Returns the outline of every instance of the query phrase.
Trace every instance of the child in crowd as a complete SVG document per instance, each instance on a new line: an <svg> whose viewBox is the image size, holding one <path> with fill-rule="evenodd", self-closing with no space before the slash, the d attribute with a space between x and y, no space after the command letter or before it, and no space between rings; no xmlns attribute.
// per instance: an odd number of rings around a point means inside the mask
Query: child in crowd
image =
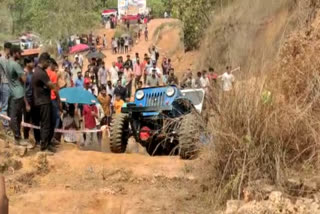
<svg viewBox="0 0 320 214"><path fill-rule="evenodd" d="M63 129L66 130L78 130L80 126L79 119L78 115L75 115L75 107L73 104L69 104L67 108L67 112L63 114ZM76 144L78 139L77 140L77 135L74 133L65 133L63 134L64 140L64 142L68 143L72 143Z"/></svg>
<svg viewBox="0 0 320 214"><path fill-rule="evenodd" d="M91 105L84 105L83 110L83 114L85 125L85 129L90 130L95 130L96 128L96 118L98 118L98 111L97 107L93 104ZM85 147L86 146L90 145L95 141L96 137L96 133L86 133Z"/></svg>
<svg viewBox="0 0 320 214"><path fill-rule="evenodd" d="M114 104L115 115L116 114L120 114L121 112L121 110L122 106L123 108L124 102L121 98L120 94L116 94L116 98Z"/></svg>

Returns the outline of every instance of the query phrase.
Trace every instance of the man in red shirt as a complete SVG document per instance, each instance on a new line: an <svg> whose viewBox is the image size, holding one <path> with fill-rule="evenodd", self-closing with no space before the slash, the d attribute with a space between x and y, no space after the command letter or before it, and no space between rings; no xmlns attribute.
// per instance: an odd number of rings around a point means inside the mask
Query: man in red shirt
<svg viewBox="0 0 320 214"><path fill-rule="evenodd" d="M209 73L208 76L207 76L210 81L211 82L217 83L216 82L218 77L217 72L216 74L214 68L210 67L209 69Z"/></svg>
<svg viewBox="0 0 320 214"><path fill-rule="evenodd" d="M92 130L94 130L96 127L96 120L94 119L98 118L98 111L96 106L94 105L84 105L83 110L83 114L85 125L85 129ZM86 133L86 139L85 146L91 145L94 141L95 142L97 138L97 134L95 133Z"/></svg>
<svg viewBox="0 0 320 214"><path fill-rule="evenodd" d="M57 97L54 91L55 90L51 90L51 94L52 112L52 117L54 121L55 127L53 128L59 128L60 122L60 108L58 103ZM57 74L58 66L57 62L53 59L51 57L50 61L50 65L47 70L46 70L50 80L57 88L58 76ZM55 134L55 138L54 138L57 142L54 143L59 143L61 138L61 134Z"/></svg>

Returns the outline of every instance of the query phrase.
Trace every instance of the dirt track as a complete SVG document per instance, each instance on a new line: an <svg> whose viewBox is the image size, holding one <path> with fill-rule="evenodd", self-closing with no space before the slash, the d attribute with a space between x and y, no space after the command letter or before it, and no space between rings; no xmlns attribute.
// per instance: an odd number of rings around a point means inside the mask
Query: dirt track
<svg viewBox="0 0 320 214"><path fill-rule="evenodd" d="M83 152L76 149L66 151L62 151L52 157L48 157L48 166L43 170L48 171L44 174L34 172L34 176L28 176L30 171L33 172L34 168L34 163L39 159L32 157L23 159L23 168L16 173L26 177L26 180L14 179L15 175L10 175L8 179L13 178L13 180L8 182L9 187L10 207L10 213L22 214L53 213L108 213L112 214L117 213L135 214L146 213L189 213L183 203L188 201L188 194L184 186L193 181L193 176L187 173L187 169L186 162L181 161L178 157L149 157L144 155L134 154L130 154L118 155L94 152Z"/></svg>
<svg viewBox="0 0 320 214"><path fill-rule="evenodd" d="M188 193L189 184L194 183L195 179L189 172L191 162L185 162L176 157L151 157L141 152L141 154L128 154L118 155L107 153L84 151L80 151L76 146L63 144L54 156L47 158L35 153L22 158L13 155L9 158L22 162L22 168L16 170L10 169L5 172L7 183L8 195L10 199L10 214L93 214L110 214L177 213L199 213L195 206L190 206L190 200L195 196ZM148 48L152 43L152 38L148 42L142 41L131 50L131 55L138 51L141 55L147 52ZM165 22L170 22L175 20L153 20L149 25L150 37L159 25ZM117 55L111 55L111 50L105 50L107 56L106 64L111 65L112 61L116 60ZM4 142L0 140L0 157L5 148ZM108 146L105 141L102 147L103 152L108 152ZM100 30L99 34L107 33L112 36L111 30ZM160 41L161 46L169 47L173 44ZM136 147L131 142L130 147ZM168 37L163 38L168 41Z"/></svg>

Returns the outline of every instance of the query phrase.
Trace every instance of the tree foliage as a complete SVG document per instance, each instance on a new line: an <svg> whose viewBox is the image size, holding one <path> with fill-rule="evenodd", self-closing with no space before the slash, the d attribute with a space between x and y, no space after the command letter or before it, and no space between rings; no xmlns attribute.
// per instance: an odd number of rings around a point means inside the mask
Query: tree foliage
<svg viewBox="0 0 320 214"><path fill-rule="evenodd" d="M172 10L174 17L178 18L183 21L184 25L184 37L186 49L189 50L194 49L199 47L199 43L202 35L204 31L210 22L210 14L217 2L217 0L196 0L198 1L190 0L171 0Z"/></svg>
<svg viewBox="0 0 320 214"><path fill-rule="evenodd" d="M69 36L73 34L86 32L93 28L99 22L99 14L97 10L98 4L98 0L75 0L71 1L59 0L50 1L44 0L0 0L1 5L3 10L7 9L10 16L10 18L6 20L11 23L11 34L15 35L25 31L31 31L40 35L44 40L57 40L63 37Z"/></svg>

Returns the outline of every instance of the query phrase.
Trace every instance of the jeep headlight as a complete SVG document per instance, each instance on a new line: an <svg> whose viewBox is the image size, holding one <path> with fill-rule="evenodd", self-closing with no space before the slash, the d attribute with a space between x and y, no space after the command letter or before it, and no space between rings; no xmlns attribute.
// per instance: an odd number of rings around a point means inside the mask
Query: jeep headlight
<svg viewBox="0 0 320 214"><path fill-rule="evenodd" d="M167 87L166 94L168 97L172 97L175 93L175 89L173 87L169 87L168 89Z"/></svg>
<svg viewBox="0 0 320 214"><path fill-rule="evenodd" d="M144 95L144 94L143 90L140 90L136 92L136 98L139 100L143 99Z"/></svg>

